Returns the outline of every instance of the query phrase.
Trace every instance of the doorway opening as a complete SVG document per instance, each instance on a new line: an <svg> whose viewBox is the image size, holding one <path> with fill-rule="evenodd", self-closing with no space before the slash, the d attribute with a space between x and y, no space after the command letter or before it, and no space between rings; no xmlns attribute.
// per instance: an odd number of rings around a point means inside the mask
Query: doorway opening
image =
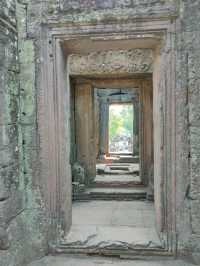
<svg viewBox="0 0 200 266"><path fill-rule="evenodd" d="M49 49L43 49L42 54L45 59L46 64L41 64L42 75L41 84L41 92L39 96L38 107L39 113L38 118L39 132L41 136L41 176L45 179L44 193L48 209L52 217L52 240L60 236L57 229L61 228L67 234L73 227L71 219L72 203L72 181L71 177L73 174L73 191L76 186L78 192L81 186L84 191L94 181L96 174L96 164L100 161L110 162L104 157L109 157L109 152L104 145L97 149L100 138L95 138L91 131L96 132L90 122L93 121L91 109L92 101L87 101L85 95L95 95L91 93L96 88L138 88L140 92L138 107L139 112L138 135L138 152L133 154L133 159L139 162L141 183L146 188L151 191L151 195L155 195L156 227L160 237L165 243L166 250L176 253L177 243L176 218L176 166L175 145L176 141L175 132L175 102L174 91L175 87L174 66L175 60L173 56L174 46L174 40L168 32L175 29L170 16L165 19L151 20L126 22L114 25L103 21L100 27L95 24L83 24L79 29L76 24L64 29L52 24L44 40L47 44L53 41L54 45L49 45ZM81 95L81 104L73 102L73 93ZM167 45L169 53L165 53L165 49L159 50ZM127 158L120 158L121 161L127 162ZM47 56L50 50L53 56ZM75 126L70 129L70 122ZM79 181L75 180L74 176L79 177ZM107 143L106 135L103 142ZM110 27L115 25L115 31ZM74 132L79 128L79 134ZM79 86L79 90L73 89Z"/></svg>
<svg viewBox="0 0 200 266"><path fill-rule="evenodd" d="M142 183L140 176L140 172L139 145L138 141L139 137L139 112L138 108L140 99L140 91L136 88L122 88L96 88L94 91L94 103L95 117L98 122L95 123L95 129L96 135L95 137L98 141L96 147L96 176L94 181L96 186L113 186L121 188L125 186L131 186L134 184L141 185Z"/></svg>
<svg viewBox="0 0 200 266"><path fill-rule="evenodd" d="M114 104L110 104L109 107L109 153L112 154L112 153L117 154L133 154L133 129L134 121L133 104L129 103L118 103Z"/></svg>
<svg viewBox="0 0 200 266"><path fill-rule="evenodd" d="M120 79L115 86L111 80L104 81L108 86L100 86L101 80L80 81L75 78L72 83L71 102L71 127L73 138L72 148L73 158L73 193L72 216L72 227L65 239L65 244L71 250L78 250L82 252L109 254L111 255L132 252L136 250L163 249L163 246L157 234L155 226L155 213L153 199L153 194L151 190L150 169L148 176L145 170L146 165L152 165L154 159L146 154L153 154L151 150L153 143L148 143L152 139L152 82L148 81L148 88L142 87L143 82L136 82L140 85L135 87L135 80L128 79L124 81Z"/></svg>

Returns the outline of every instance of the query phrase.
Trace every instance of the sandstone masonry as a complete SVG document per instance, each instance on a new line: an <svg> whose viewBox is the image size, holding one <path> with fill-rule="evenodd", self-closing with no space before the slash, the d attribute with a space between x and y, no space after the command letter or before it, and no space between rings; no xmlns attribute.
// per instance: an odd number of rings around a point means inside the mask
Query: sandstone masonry
<svg viewBox="0 0 200 266"><path fill-rule="evenodd" d="M160 74L161 80L159 84L160 90L170 82L174 88L172 98L175 102L173 119L175 126L174 132L168 127L168 138L162 147L168 159L171 155L176 161L175 166L164 165L163 175L165 186L168 190L166 198L170 199L172 191L168 188L174 188L173 215L167 219L174 219L175 228L170 228L176 245L177 255L198 255L200 251L200 126L200 6L199 0L89 0L85 1L51 0L47 1L31 0L1 0L0 5L0 265L7 266L22 266L50 252L47 245L53 240L58 240L64 229L70 227L71 219L70 209L61 208L59 200L66 197L62 194L46 193L59 184L48 183L48 176L55 176L50 172L56 162L52 161L47 164L47 151L53 155L56 151L53 145L47 149L47 137L41 134L52 130L48 122L53 113L45 113L46 106L52 99L47 97L47 92L54 82L42 69L47 68L49 63L55 61L55 52L52 41L51 33L59 39L61 32L69 31L60 42L66 41L82 29L82 38L85 34L102 33L104 29L103 25L109 25L104 33L106 37L110 34L120 35L119 31L126 35L131 31L130 25L135 24L135 35L131 38L136 38L139 30L142 36L143 23L148 22L147 32L153 22L168 19L173 27L166 34L159 46L159 51L153 51L161 56ZM165 96L161 92L157 110L166 118L165 108L170 104ZM151 53L149 57L149 64L144 72L153 73L155 65L150 60L156 56ZM94 71L98 68L95 61L97 54L93 52L89 72ZM173 64L173 80L168 78L168 68ZM87 63L89 60L87 55L74 55ZM59 169L65 169L69 177L70 167L62 164ZM175 137L174 143L169 145L170 135ZM89 70L84 67L78 70L83 74ZM169 175L175 178L173 185L169 179ZM48 80L48 86L43 86L43 80ZM72 74L77 74L72 64ZM67 225L63 226L63 218L67 221ZM127 55L122 54L123 61ZM120 29L115 25L123 25ZM65 200L68 207L70 201ZM65 184L62 179L60 185ZM40 121L44 121L41 127ZM166 119L166 124L170 122Z"/></svg>

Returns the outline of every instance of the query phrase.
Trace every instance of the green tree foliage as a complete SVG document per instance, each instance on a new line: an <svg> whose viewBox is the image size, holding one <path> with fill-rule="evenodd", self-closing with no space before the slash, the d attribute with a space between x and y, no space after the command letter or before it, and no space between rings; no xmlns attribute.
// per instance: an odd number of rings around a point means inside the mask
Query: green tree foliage
<svg viewBox="0 0 200 266"><path fill-rule="evenodd" d="M109 117L109 136L110 140L117 135L126 134L130 136L132 136L133 132L133 121L134 117L133 112L133 105L131 104L114 104L110 106Z"/></svg>

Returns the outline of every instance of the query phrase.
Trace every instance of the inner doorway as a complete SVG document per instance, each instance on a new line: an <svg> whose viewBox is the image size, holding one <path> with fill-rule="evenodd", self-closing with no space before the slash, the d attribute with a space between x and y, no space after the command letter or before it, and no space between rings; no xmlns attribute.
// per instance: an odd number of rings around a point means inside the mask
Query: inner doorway
<svg viewBox="0 0 200 266"><path fill-rule="evenodd" d="M116 186L123 188L125 184L132 186L134 184L141 185L141 180L139 172L140 170L139 147L139 111L140 93L137 88L125 88L99 88L94 90L94 94L95 104L94 108L95 112L95 119L100 122L95 122L95 130L96 134L95 138L99 141L96 144L96 167L97 173L95 179L95 184L98 186L102 186L105 182L105 185Z"/></svg>
<svg viewBox="0 0 200 266"><path fill-rule="evenodd" d="M117 103L115 104L110 104L109 107L109 154L133 154L133 131L134 119L133 104L131 103Z"/></svg>
<svg viewBox="0 0 200 266"><path fill-rule="evenodd" d="M140 175L143 183L148 184L151 179L151 188L155 188L156 224L160 237L165 240L167 250L175 251L176 246L175 207L175 181L176 177L175 168L176 164L174 149L175 137L173 133L175 129L174 106L174 60L162 68L162 63L169 62L173 53L173 41L167 33L174 26L168 19L164 21L142 22L135 26L135 22L130 25L126 23L115 26L120 37L116 39L108 24L102 24L103 36L96 24L89 29L87 24L77 30L76 25L72 26L73 34L70 28L65 31L55 28L48 30L55 44L51 46L51 50L55 57L48 57L48 51L44 50L42 54L47 60L48 69L41 64L43 76L41 89L42 93L39 103L44 102L44 114L48 111L49 116L39 116L39 131L45 143L41 143L42 151L42 175L48 182L48 190L44 193L47 199L48 207L53 217L59 217L59 221L53 224L67 233L71 227L71 211L72 207L71 196L71 174L74 169L75 159L78 153L81 157L80 146L76 141L82 139L77 137L75 142L70 137L75 138L75 134L70 134L70 120L82 128L82 137L87 135L86 124L89 132L94 129L90 122L93 121L90 111L91 103L85 102L85 96L81 99L88 111L81 107L82 114L85 118L84 122L77 123L70 115L69 108L74 109L73 101L71 101L74 86L80 87L79 94L86 93L86 87L89 95L93 88L117 88L121 87L128 88L134 87L139 88L144 97L144 91L151 90L151 99L148 95L141 106L141 114L145 123L141 125L139 144L140 150ZM82 144L83 150L87 151L82 158L83 169L93 178L96 174L94 153L96 152L94 138L90 137L90 143L86 137ZM171 48L170 53L160 52L161 43L165 46L168 40ZM154 136L155 142L152 142L152 125L151 116L154 120ZM154 100L153 107L153 116L149 115L151 111L152 100ZM151 29L153 33L152 39L148 37ZM71 142L71 161L69 152ZM138 29L141 36L136 36ZM56 30L60 31L59 38ZM155 186L152 185L155 177ZM91 163L85 164L86 160ZM125 48L129 50L119 50ZM109 38L104 40L105 36ZM49 101L45 102L48 97ZM79 175L82 170L78 171Z"/></svg>
<svg viewBox="0 0 200 266"><path fill-rule="evenodd" d="M72 147L73 159L73 186L72 225L71 230L65 239L65 243L69 248L85 252L109 254L113 255L116 251L121 252L148 249L163 249L163 246L157 234L155 224L155 215L153 199L153 190L149 194L152 174L150 170L153 160L151 147L153 147L152 138L152 87L150 81L146 87L137 81L138 87L133 86L136 80L120 80L115 84L110 80L90 80L85 82L74 79L72 87L71 99L72 105L72 119L71 124L73 139ZM144 167L148 168L148 175ZM119 144L120 140L124 144Z"/></svg>

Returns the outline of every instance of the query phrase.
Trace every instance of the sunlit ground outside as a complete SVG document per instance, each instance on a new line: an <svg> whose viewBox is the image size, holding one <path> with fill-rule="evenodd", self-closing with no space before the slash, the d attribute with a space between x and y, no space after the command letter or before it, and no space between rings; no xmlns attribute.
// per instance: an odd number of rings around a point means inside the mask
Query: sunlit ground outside
<svg viewBox="0 0 200 266"><path fill-rule="evenodd" d="M132 153L133 151L133 121L134 117L133 110L133 104L111 104L109 107L109 152L112 153Z"/></svg>

